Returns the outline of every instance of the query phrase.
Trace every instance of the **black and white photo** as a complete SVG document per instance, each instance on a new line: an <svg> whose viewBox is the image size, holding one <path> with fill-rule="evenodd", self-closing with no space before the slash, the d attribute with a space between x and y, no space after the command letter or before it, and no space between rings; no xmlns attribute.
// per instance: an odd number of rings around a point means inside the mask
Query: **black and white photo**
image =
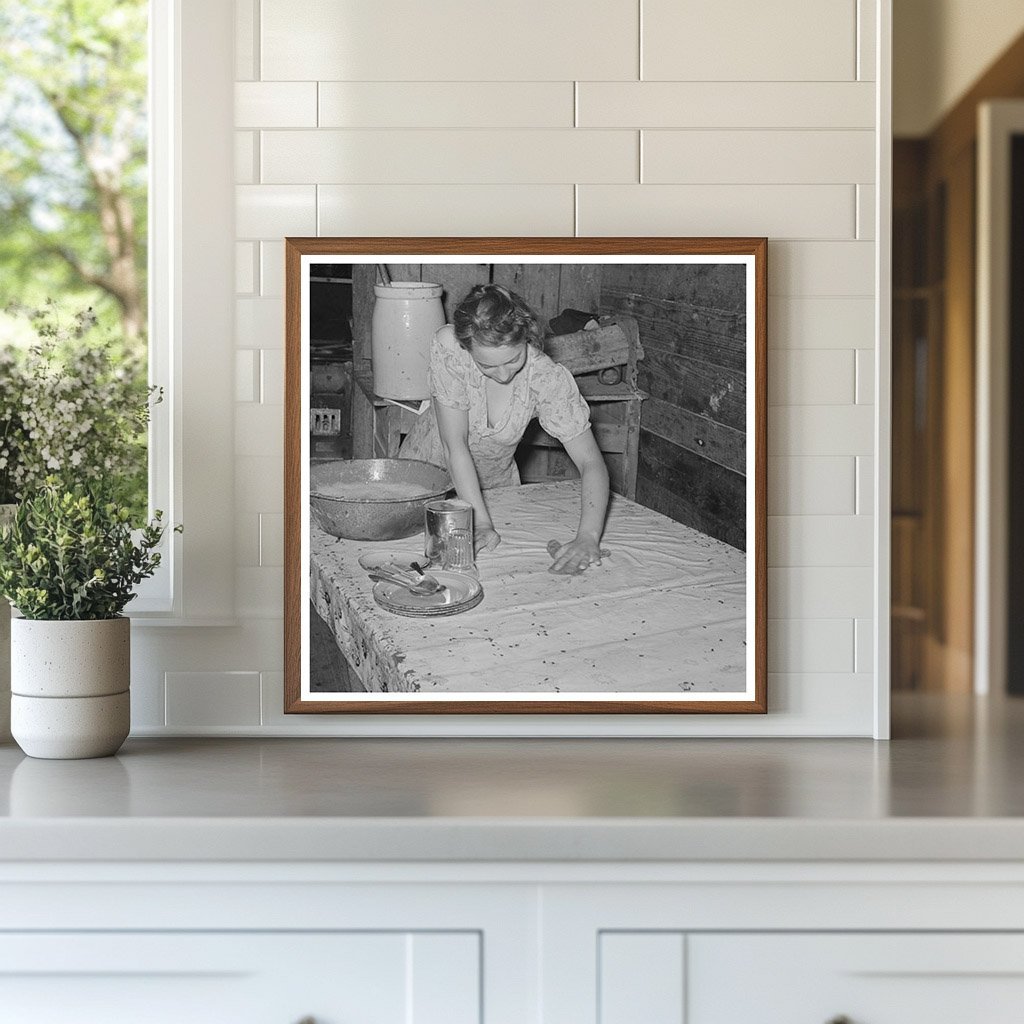
<svg viewBox="0 0 1024 1024"><path fill-rule="evenodd" d="M287 239L286 446L286 710L295 713L593 713L764 712L765 708L765 361L766 243L761 239L343 239Z"/></svg>

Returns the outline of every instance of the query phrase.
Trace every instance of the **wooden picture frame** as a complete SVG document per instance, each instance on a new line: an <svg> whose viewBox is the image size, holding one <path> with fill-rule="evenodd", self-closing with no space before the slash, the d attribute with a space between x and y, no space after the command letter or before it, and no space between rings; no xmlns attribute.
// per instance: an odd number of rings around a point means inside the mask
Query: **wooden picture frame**
<svg viewBox="0 0 1024 1024"><path fill-rule="evenodd" d="M508 715L759 713L767 712L766 599L767 240L760 238L376 238L286 238L285 451L285 712L295 714ZM564 541L579 517L580 484L562 447L543 432L516 453L525 485L484 492L503 544L476 558L484 601L460 614L424 619L391 613L358 560L393 554L404 563L423 554L423 534L384 542L336 539L311 518L310 472L322 459L392 458L427 406L422 393L404 400L374 394L388 366L381 347L374 368L371 335L374 282L440 283L445 322L473 283L499 283L522 295L545 326L555 320L551 358L563 364L590 406L591 426L613 484L601 561L576 576L553 575L545 548L550 537ZM350 340L310 336L327 333L320 322L347 323ZM616 395L598 389L615 381ZM460 360L472 353L452 347Z"/></svg>

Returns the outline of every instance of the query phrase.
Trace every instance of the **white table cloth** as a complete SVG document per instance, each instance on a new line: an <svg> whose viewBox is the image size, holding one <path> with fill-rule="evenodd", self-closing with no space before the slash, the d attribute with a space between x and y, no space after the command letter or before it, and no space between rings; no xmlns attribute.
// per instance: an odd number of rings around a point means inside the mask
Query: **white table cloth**
<svg viewBox="0 0 1024 1024"><path fill-rule="evenodd" d="M413 560L422 554L423 534L389 543L339 540L310 525L310 595L315 608L333 630L341 651L369 692L443 694L620 693L738 692L744 690L746 675L746 554L618 495L612 495L602 547L611 553L577 577L550 574L547 541L574 537L581 507L578 480L503 488L486 492L486 500L502 542L496 551L478 556L479 576L486 596L478 607L458 615L429 619L408 618L389 613L374 602L371 582L356 560L367 552L389 551Z"/></svg>

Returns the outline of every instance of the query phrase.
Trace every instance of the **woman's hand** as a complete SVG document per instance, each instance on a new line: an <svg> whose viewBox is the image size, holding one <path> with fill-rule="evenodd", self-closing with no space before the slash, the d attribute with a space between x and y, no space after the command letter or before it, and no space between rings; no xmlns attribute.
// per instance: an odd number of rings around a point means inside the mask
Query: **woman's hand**
<svg viewBox="0 0 1024 1024"><path fill-rule="evenodd" d="M483 551L493 551L501 542L500 536L492 526L477 526L474 531L474 548L476 555Z"/></svg>
<svg viewBox="0 0 1024 1024"><path fill-rule="evenodd" d="M548 545L548 551L554 560L548 571L557 574L579 574L592 565L600 565L602 553L599 542L591 536L578 535L567 544L561 545L553 539Z"/></svg>

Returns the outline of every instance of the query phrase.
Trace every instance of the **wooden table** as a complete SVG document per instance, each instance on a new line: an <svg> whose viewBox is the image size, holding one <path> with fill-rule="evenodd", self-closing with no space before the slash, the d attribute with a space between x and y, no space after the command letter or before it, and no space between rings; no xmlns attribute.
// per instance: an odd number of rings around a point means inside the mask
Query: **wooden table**
<svg viewBox="0 0 1024 1024"><path fill-rule="evenodd" d="M419 620L395 615L378 606L372 596L372 584L356 560L367 551L388 551L414 559L422 553L422 535L385 543L338 540L311 526L310 592L313 605L331 628L340 649L368 692L477 693L547 693L742 692L746 676L746 559L744 553L616 494L612 497L603 545L610 553L600 564L575 577L550 574L546 545L550 538L565 541L575 535L580 505L578 481L501 488L487 492L488 505L502 542L497 551L479 556L478 565L485 596L480 606L455 616Z"/></svg>

